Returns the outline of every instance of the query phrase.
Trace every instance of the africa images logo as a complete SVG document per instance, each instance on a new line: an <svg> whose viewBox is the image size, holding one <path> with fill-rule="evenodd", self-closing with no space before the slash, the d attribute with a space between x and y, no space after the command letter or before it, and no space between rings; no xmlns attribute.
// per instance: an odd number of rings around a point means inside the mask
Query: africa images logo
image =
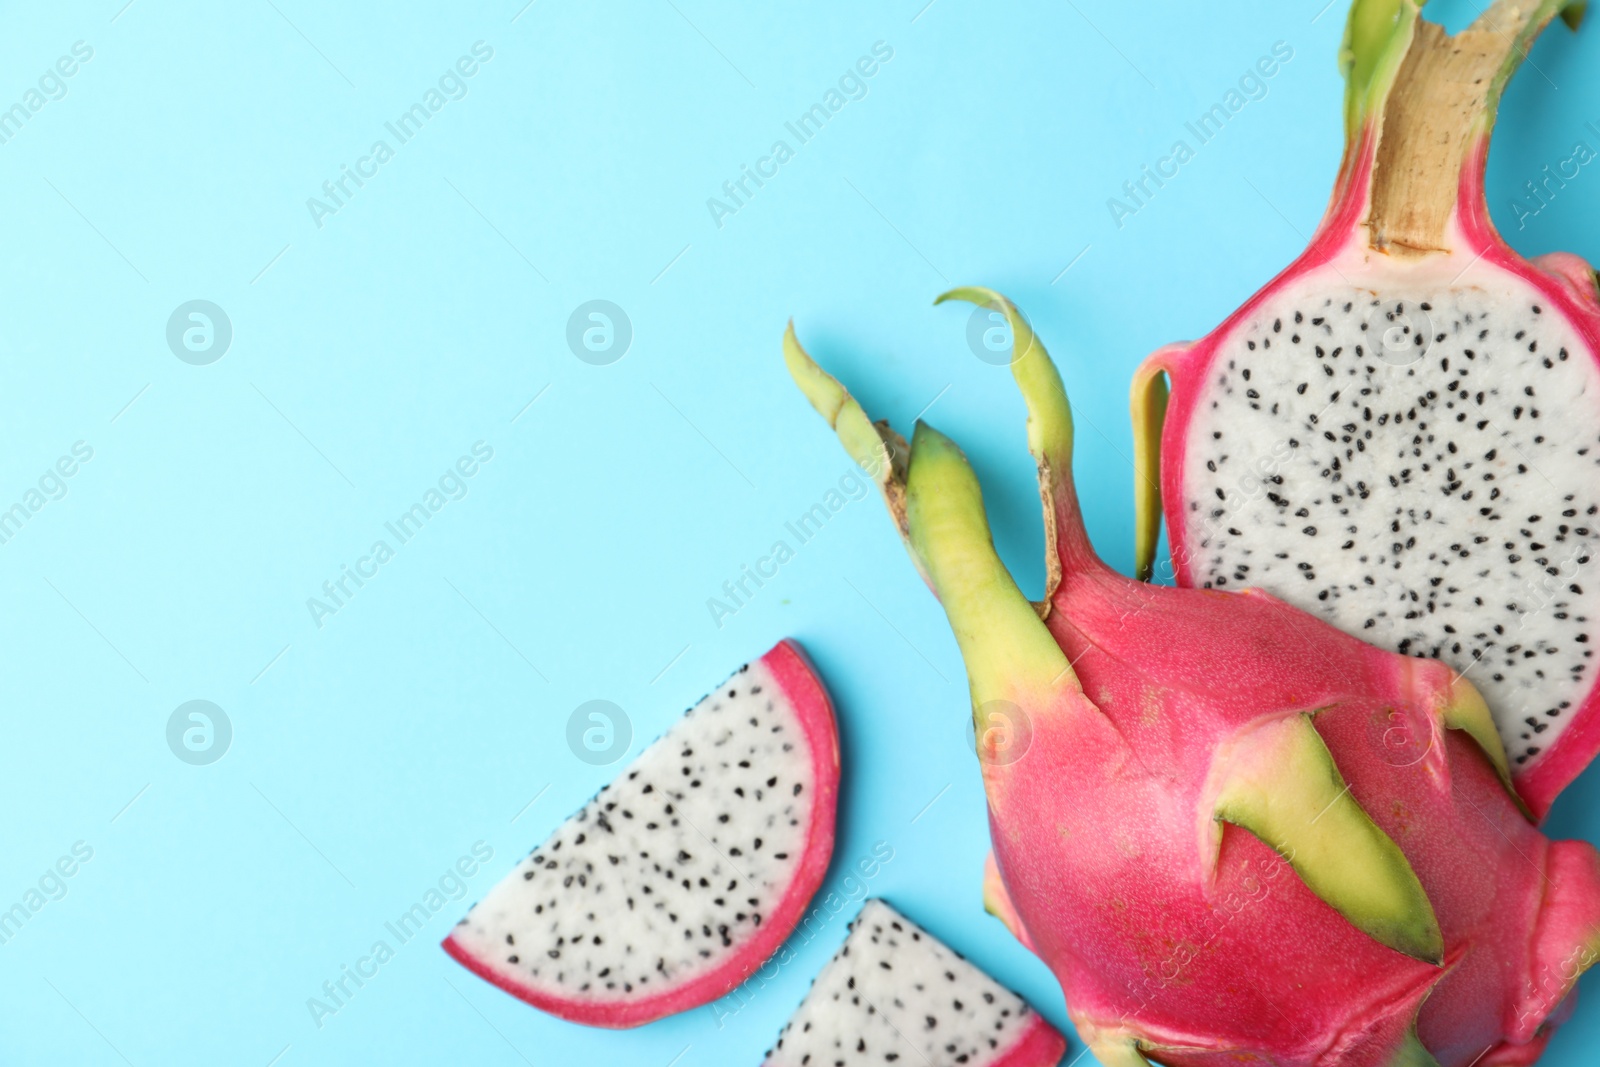
<svg viewBox="0 0 1600 1067"><path fill-rule="evenodd" d="M739 175L724 182L721 189L722 196L708 197L706 204L711 220L719 230L724 227L726 218L738 213L768 181L777 177L782 166L796 157L798 147L803 146L820 133L826 124L850 102L864 99L869 93L868 80L877 74L894 56L894 48L884 41L879 39L871 47L871 55L863 55L840 75L835 85L825 90L820 101L814 103L795 119L784 123L784 130L795 140L792 146L786 138L775 139L767 154L755 159L753 166L741 163Z"/></svg>
<svg viewBox="0 0 1600 1067"><path fill-rule="evenodd" d="M495 51L486 41L480 40L471 45L471 55L462 55L438 77L436 84L425 90L421 97L383 126L395 143L380 137L371 144L367 153L356 159L354 165L341 164L338 176L324 181L321 191L322 195L309 197L306 204L311 220L319 231L324 227L326 218L339 213L366 183L377 176L381 167L395 158L398 149L419 134L432 117L442 111L448 102L463 100L469 93L467 80L476 76L484 65L493 59Z"/></svg>
<svg viewBox="0 0 1600 1067"><path fill-rule="evenodd" d="M67 96L69 89L67 80L72 78L95 56L94 48L82 39L71 45L70 55L62 54L52 67L45 70L37 79L36 87L25 90L19 101L7 107L0 105L0 144L7 144L18 135L32 116L42 111L49 102L61 100Z"/></svg>
<svg viewBox="0 0 1600 1067"><path fill-rule="evenodd" d="M394 559L399 549L416 537L428 522L451 502L466 499L470 490L469 483L495 455L493 446L480 439L471 446L471 455L461 454L418 499L392 520L384 523L384 528L394 541L380 537L371 544L367 553L355 559L353 564L341 564L339 574L323 583L320 596L314 595L307 598L306 605L312 623L320 630L326 625L326 619L339 614L368 582L376 578L384 565Z"/></svg>

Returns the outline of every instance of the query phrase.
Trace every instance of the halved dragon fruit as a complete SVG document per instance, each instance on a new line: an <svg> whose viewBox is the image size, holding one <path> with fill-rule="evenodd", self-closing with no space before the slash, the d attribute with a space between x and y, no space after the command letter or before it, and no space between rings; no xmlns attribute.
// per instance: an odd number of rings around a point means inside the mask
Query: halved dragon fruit
<svg viewBox="0 0 1600 1067"><path fill-rule="evenodd" d="M575 1022L613 1028L636 1026L710 1002L730 991L776 951L795 926L826 873L834 845L839 766L837 731L829 695L797 644L787 640L740 670L693 708L477 903L442 944L448 953L474 973L544 1011Z"/></svg>
<svg viewBox="0 0 1600 1067"><path fill-rule="evenodd" d="M898 1062L913 1067L1056 1067L1065 1049L1065 1038L1021 999L883 901L876 899L866 901L842 947L814 980L812 988L767 1055L764 1067L877 1067Z"/></svg>
<svg viewBox="0 0 1600 1067"><path fill-rule="evenodd" d="M1492 708L1521 794L1539 815L1600 749L1595 620L1600 619L1600 577L1588 573L1600 550L1600 293L1590 266L1565 253L1526 262L1505 244L1490 221L1483 180L1490 133L1502 90L1539 31L1559 12L1575 27L1584 4L1572 0L1500 0L1458 36L1420 19L1414 0L1354 0L1345 41L1347 146L1330 208L1305 253L1207 338L1152 354L1135 379L1139 569L1149 576L1164 503L1177 584L1222 589L1261 587L1368 641L1399 653L1441 659L1472 680ZM1548 168L1530 184L1551 195L1565 180Z"/></svg>

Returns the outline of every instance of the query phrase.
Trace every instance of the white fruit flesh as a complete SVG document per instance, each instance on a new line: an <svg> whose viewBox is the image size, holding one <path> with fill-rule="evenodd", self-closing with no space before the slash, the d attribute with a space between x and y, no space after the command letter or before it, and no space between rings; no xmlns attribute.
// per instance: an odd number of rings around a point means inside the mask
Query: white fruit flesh
<svg viewBox="0 0 1600 1067"><path fill-rule="evenodd" d="M1600 372L1574 329L1525 281L1481 264L1457 284L1355 286L1338 269L1325 268L1274 294L1223 341L1196 404L1184 462L1186 563L1192 584L1212 588L1261 587L1382 648L1444 660L1484 692L1515 769L1551 745L1594 684L1592 619L1600 616L1600 576L1590 573L1600 554L1600 442L1588 428L1600 421Z"/></svg>
<svg viewBox="0 0 1600 1067"><path fill-rule="evenodd" d="M873 1067L896 1062L917 1067L982 1067L1002 1060L1038 1022L1028 1004L880 900L867 901L843 946L817 977L807 997L780 1034L776 1047L767 1056L766 1067Z"/></svg>
<svg viewBox="0 0 1600 1067"><path fill-rule="evenodd" d="M811 827L815 771L803 727L767 668L758 661L744 668L697 705L475 905L451 936L457 945L515 987L528 987L569 1002L606 1001L665 992L726 963L793 885Z"/></svg>

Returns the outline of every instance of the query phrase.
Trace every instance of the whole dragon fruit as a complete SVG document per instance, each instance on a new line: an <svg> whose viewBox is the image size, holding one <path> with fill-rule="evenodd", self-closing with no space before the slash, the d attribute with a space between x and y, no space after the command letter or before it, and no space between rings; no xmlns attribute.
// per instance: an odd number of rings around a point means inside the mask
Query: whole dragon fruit
<svg viewBox="0 0 1600 1067"><path fill-rule="evenodd" d="M1421 19L1415 0L1354 0L1344 46L1347 144L1331 205L1305 253L1207 337L1156 351L1135 378L1138 569L1150 574L1164 502L1176 582L1209 589L1257 585L1382 648L1442 660L1474 680L1493 711L1521 796L1539 817L1600 748L1600 697L1592 620L1600 617L1600 580L1583 573L1600 549L1600 293L1591 267L1566 253L1525 262L1502 241L1489 218L1483 180L1490 133L1502 90L1539 31L1559 12L1575 27L1584 4L1571 0L1500 0L1456 37ZM1548 168L1527 183L1533 196L1553 196L1566 179Z"/></svg>
<svg viewBox="0 0 1600 1067"><path fill-rule="evenodd" d="M1028 404L1028 441L1038 467L1049 555L1045 601L1030 604L994 552L976 477L954 443L920 421L910 445L863 409L786 334L785 357L793 378L863 469L874 473L913 559L946 610L967 667L995 852L990 905L1056 973L1078 1031L1106 1067L1262 1064L1290 1067L1526 1065L1540 1053L1580 974L1600 951L1600 856L1588 843L1548 841L1510 792L1505 754L1482 699L1444 665L1375 649L1261 591L1186 590L1152 586L1115 574L1096 557L1083 528L1071 479L1072 419L1059 375L1025 321L997 293L972 289L946 294L1003 310L1014 333L1013 371Z"/></svg>

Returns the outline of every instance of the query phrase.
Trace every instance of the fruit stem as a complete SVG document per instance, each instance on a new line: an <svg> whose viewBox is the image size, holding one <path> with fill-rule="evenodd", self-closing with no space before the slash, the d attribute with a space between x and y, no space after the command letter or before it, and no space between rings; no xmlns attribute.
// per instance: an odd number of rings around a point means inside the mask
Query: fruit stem
<svg viewBox="0 0 1600 1067"><path fill-rule="evenodd" d="M1044 518L1046 541L1046 589L1037 610L1045 618L1065 572L1104 567L1088 540L1072 478L1074 427L1070 404L1058 369L1026 318L1008 298L994 290L974 285L950 290L936 298L935 305L957 299L1004 314L1012 337L1012 355L1009 365L1028 412L1027 429L1029 449L1035 459Z"/></svg>
<svg viewBox="0 0 1600 1067"><path fill-rule="evenodd" d="M1541 31L1557 14L1575 24L1583 6L1578 0L1499 0L1457 36L1422 18L1416 0L1354 0L1340 57L1347 84L1345 112L1347 144L1338 200L1364 191L1370 199L1366 224L1371 248L1406 258L1447 251L1447 228L1464 185L1481 197L1481 174L1463 174L1469 165L1482 169L1484 154L1473 150L1489 135L1504 88ZM1349 187L1366 169L1367 190Z"/></svg>
<svg viewBox="0 0 1600 1067"><path fill-rule="evenodd" d="M919 421L910 447L884 422L874 423L839 381L821 369L802 348L790 323L782 345L788 371L813 407L827 420L853 459L876 481L915 565L945 608L965 660L978 735L984 736L990 716L1014 704L1040 707L1078 684L1067 660L1034 607L1020 591L994 549L977 477L953 441Z"/></svg>
<svg viewBox="0 0 1600 1067"><path fill-rule="evenodd" d="M1040 708L1060 685L1077 685L1066 656L1016 584L994 549L978 479L958 446L946 436L919 420L913 434L906 492L912 550L923 562L959 644L966 667L977 728L981 732L987 728L986 716L997 701Z"/></svg>

